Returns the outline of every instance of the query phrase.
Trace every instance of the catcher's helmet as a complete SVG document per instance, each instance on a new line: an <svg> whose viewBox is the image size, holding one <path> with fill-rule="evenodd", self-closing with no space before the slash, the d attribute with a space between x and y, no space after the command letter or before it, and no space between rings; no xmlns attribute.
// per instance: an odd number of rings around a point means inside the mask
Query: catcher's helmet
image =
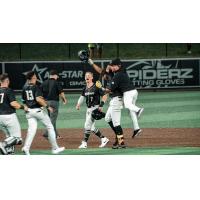
<svg viewBox="0 0 200 200"><path fill-rule="evenodd" d="M79 59L83 62L87 62L89 58L89 52L86 50L80 50L78 53L78 55Z"/></svg>
<svg viewBox="0 0 200 200"><path fill-rule="evenodd" d="M100 112L98 109L98 108L92 111L92 118L96 119L94 120L99 120L105 117L105 113L104 112Z"/></svg>

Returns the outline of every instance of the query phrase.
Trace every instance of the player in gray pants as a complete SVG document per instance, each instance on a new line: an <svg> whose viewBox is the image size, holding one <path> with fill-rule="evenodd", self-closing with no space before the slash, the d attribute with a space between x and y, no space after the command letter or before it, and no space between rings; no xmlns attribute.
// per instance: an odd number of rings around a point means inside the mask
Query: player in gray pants
<svg viewBox="0 0 200 200"><path fill-rule="evenodd" d="M22 105L21 105L16 101L14 93L9 87L10 81L8 75L9 74L1 74L0 77L0 85L1 83L0 90L0 128L4 131L6 135L6 139L2 142L0 142L0 152L4 155L10 154L14 154L15 145L21 145L22 143L21 133L21 129L16 113L16 109L22 109L27 110L28 108Z"/></svg>

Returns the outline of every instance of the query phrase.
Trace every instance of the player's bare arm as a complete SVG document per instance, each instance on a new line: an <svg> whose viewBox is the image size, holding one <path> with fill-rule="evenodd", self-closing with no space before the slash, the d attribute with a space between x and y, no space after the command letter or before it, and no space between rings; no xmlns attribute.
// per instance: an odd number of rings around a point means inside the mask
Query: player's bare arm
<svg viewBox="0 0 200 200"><path fill-rule="evenodd" d="M102 69L102 68L95 64L93 60L92 59L88 59L88 63L92 66L94 70L100 74L101 74L103 70Z"/></svg>
<svg viewBox="0 0 200 200"><path fill-rule="evenodd" d="M10 104L13 108L18 109L24 109L22 110L28 111L28 107L26 105L22 105L16 101L12 101Z"/></svg>
<svg viewBox="0 0 200 200"><path fill-rule="evenodd" d="M47 108L50 112L53 112L53 108L49 106L48 105L47 103L42 96L38 96L37 98L36 96L36 101L42 106Z"/></svg>
<svg viewBox="0 0 200 200"><path fill-rule="evenodd" d="M62 93L61 91L60 96L61 100L62 98L63 104L67 104L67 100L63 91Z"/></svg>

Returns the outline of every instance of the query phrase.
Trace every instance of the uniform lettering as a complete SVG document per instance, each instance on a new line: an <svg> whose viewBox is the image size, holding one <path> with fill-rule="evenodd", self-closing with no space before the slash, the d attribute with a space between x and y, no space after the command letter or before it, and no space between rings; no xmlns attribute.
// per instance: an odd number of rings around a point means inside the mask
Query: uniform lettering
<svg viewBox="0 0 200 200"><path fill-rule="evenodd" d="M4 93L0 93L0 104L2 104L4 99Z"/></svg>

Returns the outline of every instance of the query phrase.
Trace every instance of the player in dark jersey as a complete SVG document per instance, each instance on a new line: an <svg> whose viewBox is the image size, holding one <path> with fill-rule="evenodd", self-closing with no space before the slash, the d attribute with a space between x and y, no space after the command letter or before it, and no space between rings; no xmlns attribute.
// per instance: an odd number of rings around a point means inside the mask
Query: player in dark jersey
<svg viewBox="0 0 200 200"><path fill-rule="evenodd" d="M16 113L16 109L22 109L27 110L27 107L21 105L16 101L15 96L13 90L9 88L10 81L7 73L0 75L0 85L1 83L0 90L0 128L4 131L6 135L6 139L2 142L0 142L0 149L1 153L5 155L8 154L14 154L14 146L17 145L21 145L22 143L21 133L21 129Z"/></svg>
<svg viewBox="0 0 200 200"><path fill-rule="evenodd" d="M63 104L67 104L67 100L63 91L63 89L61 85L58 81L59 76L56 70L51 70L49 79L44 81L41 86L41 88L43 95L49 106L50 106L53 108L53 112L48 112L48 114L54 127L54 129L56 133L56 137L57 139L61 139L61 137L58 133L57 129L56 128L56 121L58 116L59 106L59 99L61 98L63 102ZM46 130L45 133L43 135L44 137L48 137L48 133Z"/></svg>
<svg viewBox="0 0 200 200"><path fill-rule="evenodd" d="M53 154L57 154L61 152L66 148L62 147L58 147L58 145L56 141L56 137L54 128L51 122L49 117L43 109L43 107L45 107L51 112L54 110L47 104L42 95L42 93L40 89L36 84L37 78L34 72L30 71L31 72L28 72L26 76L27 80L27 85L26 83L24 87L23 86L22 97L24 104L28 106L28 111L26 115L26 117L28 121L28 130L27 135L24 146L22 150L26 155L30 155L29 151L33 140L37 130L37 120L41 121L48 131L48 139L51 145Z"/></svg>
<svg viewBox="0 0 200 200"><path fill-rule="evenodd" d="M86 119L84 127L84 139L79 147L80 148L87 148L87 142L89 138L91 133L93 133L98 137L101 139L101 144L99 147L101 148L105 146L109 141L109 139L103 136L99 130L95 126L95 119L92 118L92 111L98 108L101 112L102 110L102 108L107 98L107 97L101 89L97 88L93 82L93 74L90 72L86 72L85 76L86 84L78 101L76 107L77 110L79 110L82 103L83 103L84 99L86 99L87 110L86 113ZM101 99L102 96L102 101Z"/></svg>
<svg viewBox="0 0 200 200"><path fill-rule="evenodd" d="M142 131L139 126L138 121L138 120L144 109L145 108L140 108L135 105L137 99L138 93L137 91L131 82L129 77L122 65L122 63L120 59L116 59L112 61L111 65L111 69L115 74L112 80L111 85L111 91L118 89L123 93L123 99L125 108L129 109L131 118L133 123L134 130L133 131L133 135L132 137L138 136L141 132Z"/></svg>
<svg viewBox="0 0 200 200"><path fill-rule="evenodd" d="M126 148L126 146L124 142L123 131L120 124L121 124L121 110L123 107L123 103L122 99L123 93L118 89L114 90L116 91L112 91L112 93L110 93L110 98L111 98L108 109L106 113L105 120L109 125L114 132L115 134L115 141L112 148L114 149L119 148ZM110 64L105 68L107 69L103 69L94 63L93 60L89 59L88 62L99 74L100 72L100 78L103 77L103 78L106 82L106 88L110 88L107 90L110 92L111 84L114 74L111 69L111 65Z"/></svg>

